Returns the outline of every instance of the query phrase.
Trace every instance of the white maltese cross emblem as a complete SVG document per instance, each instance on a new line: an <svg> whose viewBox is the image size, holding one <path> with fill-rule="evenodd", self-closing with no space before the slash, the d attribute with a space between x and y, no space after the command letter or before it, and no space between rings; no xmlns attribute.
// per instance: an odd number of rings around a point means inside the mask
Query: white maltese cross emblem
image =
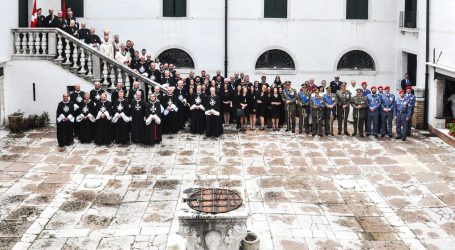
<svg viewBox="0 0 455 250"><path fill-rule="evenodd" d="M195 103L198 104L202 103L201 102L201 100L199 96L195 99Z"/></svg>
<svg viewBox="0 0 455 250"><path fill-rule="evenodd" d="M122 103L119 103L119 104L117 108L118 111L123 111L123 107Z"/></svg>
<svg viewBox="0 0 455 250"><path fill-rule="evenodd" d="M210 104L212 107L215 106L216 102L214 99L211 99Z"/></svg>
<svg viewBox="0 0 455 250"><path fill-rule="evenodd" d="M84 106L83 110L82 108L83 113L88 113L88 109L87 106Z"/></svg>
<svg viewBox="0 0 455 250"><path fill-rule="evenodd" d="M63 109L64 112L67 113L69 112L69 107L65 105Z"/></svg>

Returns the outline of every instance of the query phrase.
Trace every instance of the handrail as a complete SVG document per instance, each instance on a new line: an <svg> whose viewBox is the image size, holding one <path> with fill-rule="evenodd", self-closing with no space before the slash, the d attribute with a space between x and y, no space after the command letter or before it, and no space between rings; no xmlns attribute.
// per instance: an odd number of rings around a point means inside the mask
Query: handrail
<svg viewBox="0 0 455 250"><path fill-rule="evenodd" d="M103 60L115 65L118 68L120 68L128 74L142 82L143 82L153 87L158 86L162 91L167 91L167 89L157 82L145 77L142 75L134 71L130 68L126 66L112 58L107 57L95 49L81 41L75 38L71 35L60 29L56 28L15 28L10 30L13 32L21 32L26 33L35 32L56 33L76 44L79 48L83 48L86 52L87 51L93 55L95 55Z"/></svg>

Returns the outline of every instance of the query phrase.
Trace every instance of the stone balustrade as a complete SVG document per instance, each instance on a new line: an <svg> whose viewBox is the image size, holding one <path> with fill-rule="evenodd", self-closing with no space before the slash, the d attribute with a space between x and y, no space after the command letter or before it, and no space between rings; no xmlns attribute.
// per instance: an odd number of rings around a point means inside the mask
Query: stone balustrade
<svg viewBox="0 0 455 250"><path fill-rule="evenodd" d="M104 88L115 88L116 83L123 83L127 89L131 88L132 81L137 81L152 87L157 86L165 90L160 84L143 76L129 68L128 66L121 63L100 53L97 48L86 44L80 40L59 29L51 28L20 28L11 30L14 38L14 50L12 55L12 59L21 60L47 60L51 61L72 73L91 82L100 81Z"/></svg>

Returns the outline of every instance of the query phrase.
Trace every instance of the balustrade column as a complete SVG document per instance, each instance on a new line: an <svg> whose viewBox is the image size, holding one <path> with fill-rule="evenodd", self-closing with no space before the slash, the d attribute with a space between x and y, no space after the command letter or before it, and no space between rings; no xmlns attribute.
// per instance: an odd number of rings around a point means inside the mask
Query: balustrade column
<svg viewBox="0 0 455 250"><path fill-rule="evenodd" d="M28 33L28 38L29 36L28 42L29 54L34 54L34 45L35 45L34 41L34 37L32 32Z"/></svg>
<svg viewBox="0 0 455 250"><path fill-rule="evenodd" d="M110 87L111 88L115 88L116 84L116 80L115 77L116 77L114 65L111 62L110 67L110 72L109 77L111 81L109 85Z"/></svg>
<svg viewBox="0 0 455 250"><path fill-rule="evenodd" d="M81 47L80 60L80 66L81 68L78 73L84 76L85 76L86 72L87 72L85 68L85 52Z"/></svg>
<svg viewBox="0 0 455 250"><path fill-rule="evenodd" d="M63 49L63 44L62 39L63 39L61 35L59 34L58 33L57 38L58 38L57 49L58 56L56 60L61 61L63 61L64 58L62 57Z"/></svg>
<svg viewBox="0 0 455 250"><path fill-rule="evenodd" d="M76 43L73 43L73 54L72 58L73 60L73 64L71 68L72 70L77 71L78 67L79 69L78 62L78 47Z"/></svg>
<svg viewBox="0 0 455 250"><path fill-rule="evenodd" d="M87 71L88 69L87 77L93 77L93 70L92 66L93 68L92 59L92 54L88 52L87 53Z"/></svg>
<svg viewBox="0 0 455 250"><path fill-rule="evenodd" d="M104 86L108 86L108 68L107 61L104 61L100 60L103 65L102 75L103 77L103 84Z"/></svg>
<svg viewBox="0 0 455 250"><path fill-rule="evenodd" d="M131 87L129 76L127 72L125 72L125 86L127 89L129 91Z"/></svg>
<svg viewBox="0 0 455 250"><path fill-rule="evenodd" d="M36 33L34 34L36 34L35 45L36 54L42 54L40 53L41 47L40 33L38 32ZM44 37L44 34L43 35Z"/></svg>
<svg viewBox="0 0 455 250"><path fill-rule="evenodd" d="M21 52L21 46L20 48L21 43L20 34L19 32L15 32L14 37L15 35L15 50L16 48L15 54L20 54Z"/></svg>
<svg viewBox="0 0 455 250"><path fill-rule="evenodd" d="M42 33L41 45L42 53L43 54L47 54L47 35L46 33Z"/></svg>
<svg viewBox="0 0 455 250"><path fill-rule="evenodd" d="M66 46L65 47L65 63L64 61L63 65L67 66L71 65L70 56L71 58L71 52L70 41L67 39L63 38L61 39L65 39Z"/></svg>
<svg viewBox="0 0 455 250"><path fill-rule="evenodd" d="M118 67L117 70L118 71L117 78L118 78L117 82L119 83L123 83L123 78L122 71L120 67Z"/></svg>
<svg viewBox="0 0 455 250"><path fill-rule="evenodd" d="M27 34L25 33L23 33L22 42L22 51L21 49L22 54L27 54L27 44L28 46L27 38Z"/></svg>

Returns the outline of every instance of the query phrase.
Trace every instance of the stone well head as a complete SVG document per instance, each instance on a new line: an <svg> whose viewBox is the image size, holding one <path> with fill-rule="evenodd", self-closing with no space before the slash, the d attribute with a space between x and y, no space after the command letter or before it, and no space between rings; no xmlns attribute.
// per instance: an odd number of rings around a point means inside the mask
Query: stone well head
<svg viewBox="0 0 455 250"><path fill-rule="evenodd" d="M187 241L187 250L229 250L233 249L238 250L242 239L247 235L246 222L248 214L243 203L243 196L241 192L227 189L209 188L203 189L196 189L183 199L184 203L181 208L178 215L180 225L179 232Z"/></svg>

